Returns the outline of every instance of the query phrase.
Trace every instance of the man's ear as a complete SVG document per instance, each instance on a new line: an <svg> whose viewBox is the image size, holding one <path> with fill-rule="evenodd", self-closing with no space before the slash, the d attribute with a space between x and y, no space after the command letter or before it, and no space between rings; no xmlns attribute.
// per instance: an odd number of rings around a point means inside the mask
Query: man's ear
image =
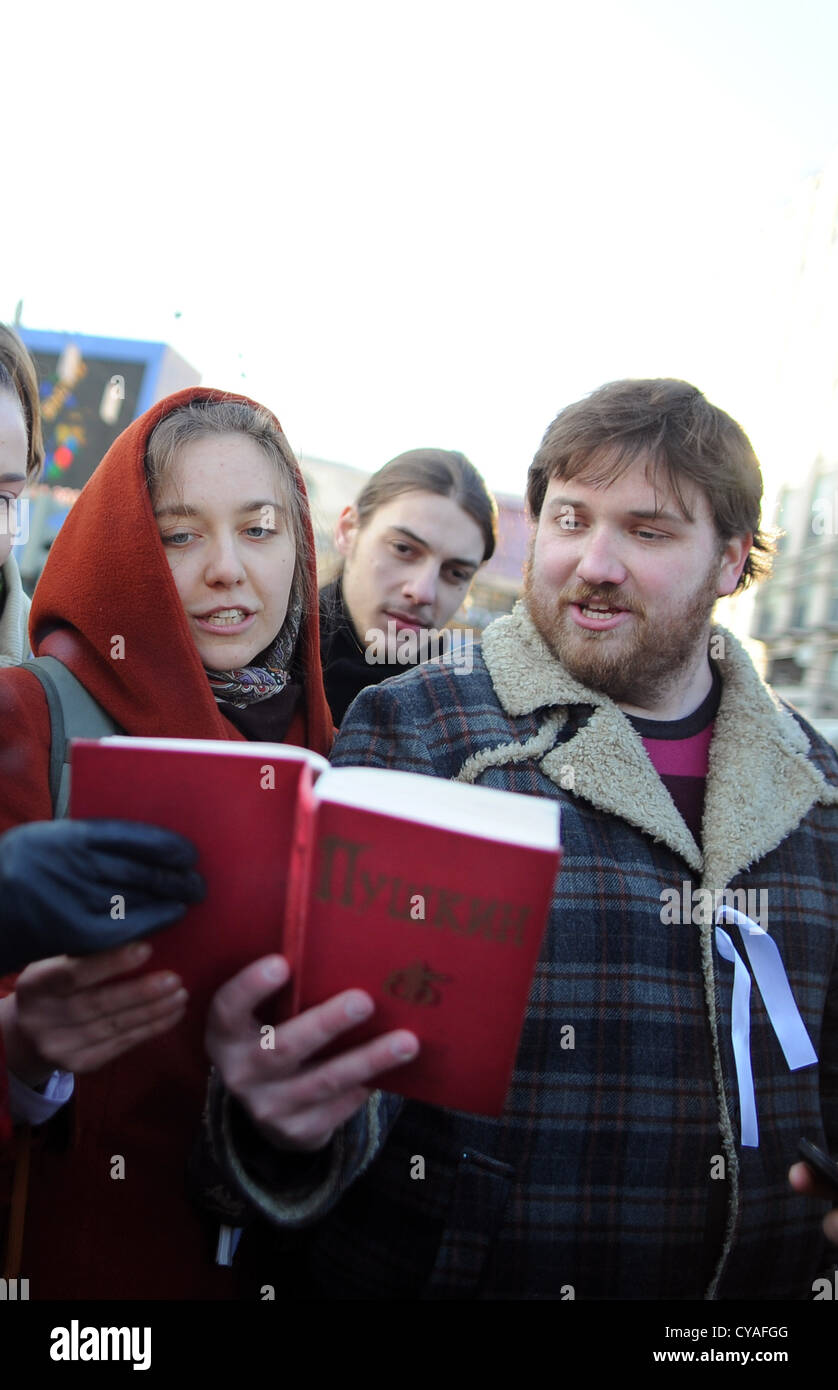
<svg viewBox="0 0 838 1390"><path fill-rule="evenodd" d="M753 536L750 532L744 535L732 537L726 543L723 551L719 576L718 597L731 595L735 590L753 544Z"/></svg>
<svg viewBox="0 0 838 1390"><path fill-rule="evenodd" d="M356 508L353 504L343 509L336 524L334 536L337 548L345 558L351 555L360 524L360 519Z"/></svg>

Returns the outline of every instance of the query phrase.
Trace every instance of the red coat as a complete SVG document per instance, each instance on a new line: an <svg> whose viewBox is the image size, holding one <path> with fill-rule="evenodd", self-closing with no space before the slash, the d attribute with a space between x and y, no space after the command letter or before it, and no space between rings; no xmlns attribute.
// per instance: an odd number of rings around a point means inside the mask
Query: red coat
<svg viewBox="0 0 838 1390"><path fill-rule="evenodd" d="M207 1061L183 1043L180 1027L150 1041L98 1071L78 1079L72 1124L54 1119L55 1142L42 1143L34 1156L20 1276L30 1280L30 1298L222 1298L230 1296L228 1272L212 1265L213 1237L184 1192L184 1169L201 1114ZM190 388L157 404L119 436L79 497L56 538L34 597L30 625L33 652L55 656L67 665L128 735L233 739L243 736L220 715L192 640L152 512L142 466L148 439L157 421L180 404L219 397L207 388ZM12 668L0 672L0 832L18 823L52 816L48 780L49 718L41 687L32 675ZM305 699L286 740L327 754L332 740L332 725L321 681L316 604L304 618L300 637ZM314 544L308 527L310 567L314 579ZM111 1177L122 1166L124 1178Z"/></svg>

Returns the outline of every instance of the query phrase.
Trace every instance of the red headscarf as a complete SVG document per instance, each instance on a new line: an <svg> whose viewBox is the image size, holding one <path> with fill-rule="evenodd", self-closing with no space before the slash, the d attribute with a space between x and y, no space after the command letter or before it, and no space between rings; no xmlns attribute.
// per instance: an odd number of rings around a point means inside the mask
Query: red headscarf
<svg viewBox="0 0 838 1390"><path fill-rule="evenodd" d="M241 738L219 712L191 635L159 534L145 480L144 461L150 436L159 421L181 406L200 401L235 400L254 405L249 399L197 386L167 397L142 415L120 435L97 468L57 535L33 599L30 628L33 653L57 657L72 671L124 731L132 735L198 738ZM297 652L304 675L304 725L298 720L287 740L327 754L332 742L332 723L324 695L320 665L317 603L303 617ZM313 593L316 589L313 534L306 510L305 525ZM123 637L124 658L114 658L114 638ZM298 470L297 483L304 498L306 491Z"/></svg>

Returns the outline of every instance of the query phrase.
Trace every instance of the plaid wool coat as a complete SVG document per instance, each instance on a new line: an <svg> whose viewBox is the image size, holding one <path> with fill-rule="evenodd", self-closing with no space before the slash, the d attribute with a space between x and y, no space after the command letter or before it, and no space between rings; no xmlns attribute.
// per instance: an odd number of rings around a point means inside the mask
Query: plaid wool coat
<svg viewBox="0 0 838 1390"><path fill-rule="evenodd" d="M522 606L487 629L471 675L434 662L361 694L343 724L334 762L397 768L560 800L564 854L504 1116L483 1119L377 1093L317 1158L283 1157L261 1145L241 1112L216 1082L209 1109L215 1155L243 1199L277 1231L309 1230L297 1254L323 1297L529 1299L805 1299L836 1253L820 1232L825 1203L794 1194L786 1179L801 1135L838 1151L838 758L830 747L777 700L733 637L719 629L723 688L710 753L701 850L693 839L628 720L610 700L579 685L551 656ZM711 920L664 924L663 893L685 888L753 890L820 1062L790 1072L755 985L751 993L751 1052L760 1134L759 1147L743 1149L731 1030L732 967L717 952ZM562 1028L573 1025L575 1046L562 1045ZM264 1253L261 1278L271 1281L270 1254ZM424 1177L411 1176L416 1156L424 1158Z"/></svg>

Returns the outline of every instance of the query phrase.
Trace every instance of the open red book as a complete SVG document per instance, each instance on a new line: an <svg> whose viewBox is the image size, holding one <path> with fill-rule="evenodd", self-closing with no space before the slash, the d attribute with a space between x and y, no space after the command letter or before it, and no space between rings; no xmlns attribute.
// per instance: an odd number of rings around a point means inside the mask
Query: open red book
<svg viewBox="0 0 838 1390"><path fill-rule="evenodd" d="M76 817L110 816L152 822L178 831L195 843L208 889L206 902L191 907L183 921L155 936L153 967L178 970L191 994L190 1025L199 1037L209 1000L220 984L257 957L281 950L292 963L292 983L280 997L279 1017L293 1015L351 986L366 989L377 1003L374 1018L343 1036L340 1048L398 1026L411 1029L422 1042L418 1059L381 1079L383 1087L429 1102L486 1114L501 1113L560 859L558 805L551 801L405 773L361 768L332 769L317 755L281 745L113 738L73 742L71 812Z"/></svg>

